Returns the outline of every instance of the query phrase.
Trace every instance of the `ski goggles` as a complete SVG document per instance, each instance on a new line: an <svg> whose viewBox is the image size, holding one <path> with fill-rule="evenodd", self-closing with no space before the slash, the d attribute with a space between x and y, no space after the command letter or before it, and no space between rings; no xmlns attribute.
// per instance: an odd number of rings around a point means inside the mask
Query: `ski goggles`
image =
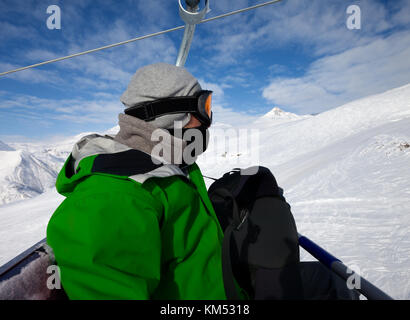
<svg viewBox="0 0 410 320"><path fill-rule="evenodd" d="M161 116L169 114L188 113L193 113L204 126L211 127L213 114L212 111L212 91L203 90L192 96L172 97L146 102L140 103L125 110L125 114L136 117L145 121L152 121Z"/></svg>

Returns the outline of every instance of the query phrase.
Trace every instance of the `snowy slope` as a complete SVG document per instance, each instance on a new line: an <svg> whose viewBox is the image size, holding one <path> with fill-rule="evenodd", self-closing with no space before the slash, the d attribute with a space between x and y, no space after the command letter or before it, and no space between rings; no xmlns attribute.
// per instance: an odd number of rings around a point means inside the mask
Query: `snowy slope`
<svg viewBox="0 0 410 320"><path fill-rule="evenodd" d="M0 151L0 205L30 198L37 196L54 187L56 178L59 170L63 164L72 147L72 140L68 143L63 143L59 145L52 145L15 143L11 144L13 148L9 147L8 151Z"/></svg>
<svg viewBox="0 0 410 320"><path fill-rule="evenodd" d="M296 117L286 114L286 121L280 121L271 114L241 129L252 131L252 135L259 138L258 143L251 143L252 150L230 149L230 145L218 145L212 140L208 151L197 161L206 176L218 177L235 167L244 167L259 164L269 167L274 173L279 183L285 190L285 195L291 205L299 231L318 243L393 296L400 299L410 299L410 102L410 84L381 94L355 101L316 116ZM0 207L0 265L27 247L45 237L45 231L48 220L62 199L54 190L32 199ZM211 131L214 136L239 131L227 126L219 125ZM247 154L257 150L258 157L246 159ZM56 155L59 145L55 145L48 154ZM303 251L302 257L306 260L312 259ZM65 147L60 150L70 150Z"/></svg>
<svg viewBox="0 0 410 320"><path fill-rule="evenodd" d="M71 151L74 144L82 137L92 133L82 133L82 134L67 138L57 142L25 143L14 143L10 146L0 142L0 205L11 203L15 201L23 200L37 196L54 187L57 176L59 172ZM119 130L118 125L102 134L114 134Z"/></svg>
<svg viewBox="0 0 410 320"><path fill-rule="evenodd" d="M410 148L406 147L410 141L410 117L373 128L348 137L337 142L291 160L278 166L272 167L279 181L286 191L286 196L291 205L300 232L307 235L351 266L357 266L363 275L397 298L410 298L410 168Z"/></svg>
<svg viewBox="0 0 410 320"><path fill-rule="evenodd" d="M356 266L362 274L396 298L410 299L410 92L410 84L384 93L359 100L310 118L281 124L265 122L259 122L259 164L269 167L274 173L279 183L285 190L285 195L290 203L300 232L318 243L351 266ZM220 150L200 164L205 174L212 177L220 177L222 173L235 167L238 150L232 152ZM302 259L312 259L305 251ZM213 181L206 181L209 186ZM213 167L211 163L219 163ZM227 161L225 166L222 158Z"/></svg>
<svg viewBox="0 0 410 320"><path fill-rule="evenodd" d="M51 215L63 200L65 198L59 194L55 190L51 190L34 198L5 205L0 207L0 265L2 265L17 255L36 243L45 238L46 234L46 225Z"/></svg>
<svg viewBox="0 0 410 320"><path fill-rule="evenodd" d="M36 196L53 187L55 180L57 176L57 172L48 164L29 152L20 150L15 151L0 151L0 205L18 200L26 199Z"/></svg>

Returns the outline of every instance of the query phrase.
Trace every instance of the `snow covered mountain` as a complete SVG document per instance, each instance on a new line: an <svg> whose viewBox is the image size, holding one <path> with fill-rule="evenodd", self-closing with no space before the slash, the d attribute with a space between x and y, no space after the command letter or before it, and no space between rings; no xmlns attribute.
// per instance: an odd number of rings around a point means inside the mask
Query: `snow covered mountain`
<svg viewBox="0 0 410 320"><path fill-rule="evenodd" d="M0 205L11 202L24 199L31 198L40 194L53 187L55 180L57 176L57 172L48 164L27 151L18 150L16 151L0 151Z"/></svg>
<svg viewBox="0 0 410 320"><path fill-rule="evenodd" d="M59 142L49 143L14 143L10 146L0 142L0 206L17 201L35 197L55 187L55 181L60 170L71 151L74 144L83 136L91 133L83 133ZM118 125L102 134L114 134L119 130Z"/></svg>
<svg viewBox="0 0 410 320"><path fill-rule="evenodd" d="M8 151L0 151L0 205L30 198L37 196L48 190L54 188L56 178L60 169L64 162L72 147L67 142L59 145L26 144L17 143L12 144L13 148L9 147Z"/></svg>
<svg viewBox="0 0 410 320"><path fill-rule="evenodd" d="M208 150L198 161L204 175L217 178L234 167L246 167L259 164L271 168L291 205L299 232L311 238L395 298L410 299L410 166L410 84L396 89L355 101L315 116L299 116L290 114L275 108L256 122L237 129L256 130L257 143L252 144L253 151L257 151L257 163L250 157L250 162L237 162L247 156L247 149L229 148L233 145L240 146L241 135L230 137L235 143L216 145L212 139ZM6 205L0 207L0 265L44 237L48 220L63 198L53 190L31 199ZM63 143L50 146L10 145L16 149L24 149L45 163L55 162L53 169L60 166L77 138L75 137ZM211 134L224 134L224 130L232 130L231 126L218 126ZM302 251L303 260L311 260L306 252ZM19 161L9 159L11 164Z"/></svg>
<svg viewBox="0 0 410 320"><path fill-rule="evenodd" d="M277 107L274 107L274 108L263 116L256 120L255 123L277 124L292 121L304 119L311 117L310 115L303 115L303 116L295 114L290 112L286 112L281 109Z"/></svg>
<svg viewBox="0 0 410 320"><path fill-rule="evenodd" d="M3 142L1 140L0 143L0 151L12 151L15 150Z"/></svg>

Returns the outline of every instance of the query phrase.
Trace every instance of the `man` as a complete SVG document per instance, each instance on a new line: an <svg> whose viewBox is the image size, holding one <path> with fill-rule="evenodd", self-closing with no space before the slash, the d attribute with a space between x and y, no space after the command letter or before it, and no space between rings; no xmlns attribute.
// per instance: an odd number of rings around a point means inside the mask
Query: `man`
<svg viewBox="0 0 410 320"><path fill-rule="evenodd" d="M126 108L125 113L119 116L120 132L114 137L94 135L82 138L74 147L58 177L56 185L58 192L67 197L48 222L47 240L52 249L61 271L61 281L69 299L226 299L222 275L221 252L223 233L209 199L200 169L194 162L196 158L206 147L206 132L212 121L211 104L211 92L202 90L197 80L186 69L162 63L145 67L137 71L121 99ZM183 138L191 127L201 133L202 142L195 133L193 142Z"/></svg>

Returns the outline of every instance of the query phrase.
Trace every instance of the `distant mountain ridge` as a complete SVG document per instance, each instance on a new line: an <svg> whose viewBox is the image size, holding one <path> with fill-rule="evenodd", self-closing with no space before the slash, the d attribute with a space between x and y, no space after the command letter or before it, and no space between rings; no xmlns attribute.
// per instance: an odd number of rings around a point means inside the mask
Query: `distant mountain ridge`
<svg viewBox="0 0 410 320"><path fill-rule="evenodd" d="M13 143L12 147L4 143L0 142L0 206L14 202L35 197L55 187L55 182L58 174L72 150L74 144L82 137L92 132L86 132L56 143ZM120 128L116 126L101 134L115 134Z"/></svg>
<svg viewBox="0 0 410 320"><path fill-rule="evenodd" d="M0 151L13 151L15 150L8 145L1 141L0 142Z"/></svg>
<svg viewBox="0 0 410 320"><path fill-rule="evenodd" d="M54 186L55 180L57 176L57 172L50 163L44 162L33 154L29 152L21 150L17 150L13 151L0 151L0 205L37 196L41 194Z"/></svg>
<svg viewBox="0 0 410 320"><path fill-rule="evenodd" d="M316 149L327 144L346 137L367 127L376 126L387 121L394 121L410 114L410 84L381 94L364 98L314 116L310 115L298 115L276 107L249 126L269 131L272 126L292 126L287 130L282 130L286 135L281 137L275 132L275 140L264 143L264 155L274 149L276 155L272 159L272 165L279 164L288 159ZM9 203L34 197L54 187L55 181L59 171L70 153L74 144L82 137L91 133L83 133L56 143L14 143L10 145L0 141L0 206ZM118 125L101 134L115 134L119 129ZM230 127L219 122L218 128ZM409 142L403 140L404 145ZM273 137L269 132L268 137ZM290 136L293 131L294 137Z"/></svg>

